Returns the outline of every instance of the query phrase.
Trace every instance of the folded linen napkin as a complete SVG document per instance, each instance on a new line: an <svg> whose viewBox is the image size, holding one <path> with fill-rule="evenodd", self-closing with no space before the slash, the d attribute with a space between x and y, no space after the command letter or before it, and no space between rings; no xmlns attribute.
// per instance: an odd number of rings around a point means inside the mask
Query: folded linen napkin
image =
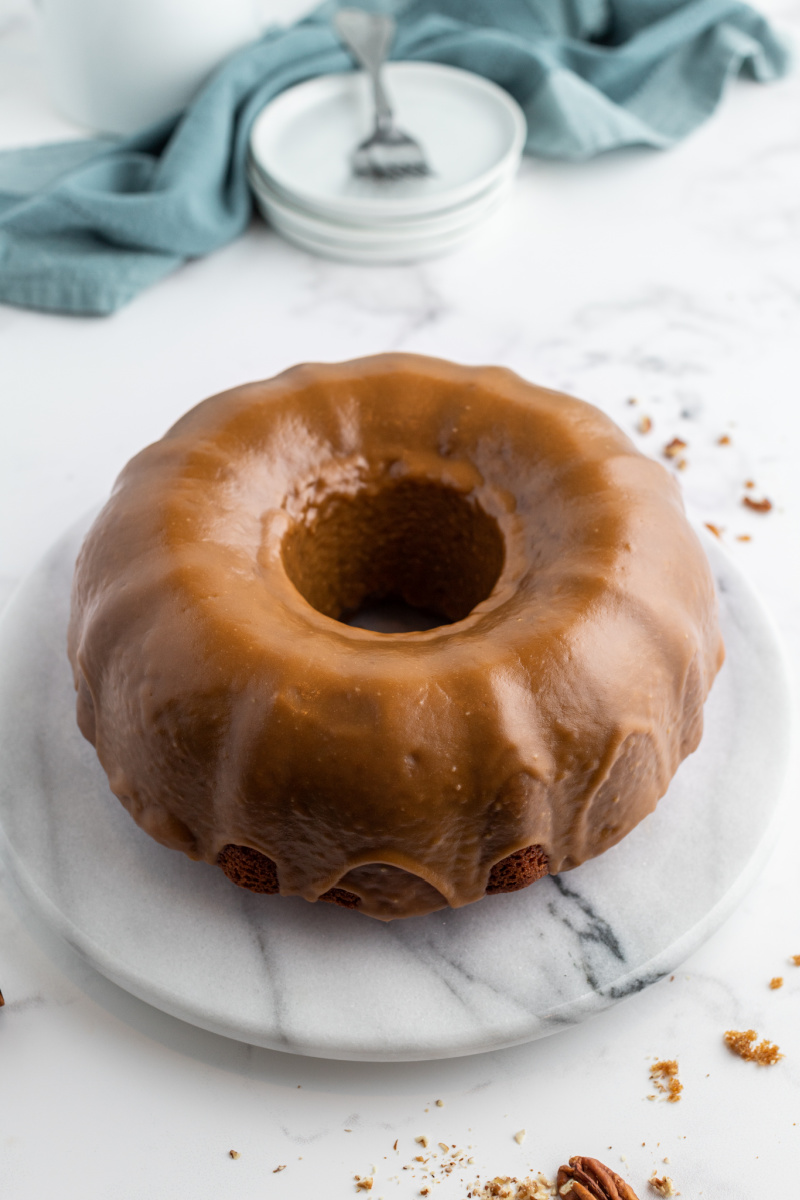
<svg viewBox="0 0 800 1200"><path fill-rule="evenodd" d="M352 62L332 31L330 19L341 0L328 0L310 16L288 29L274 28L223 64L179 119L119 142L95 139L0 153L0 301L46 310L82 314L109 314L188 259L218 248L244 231L252 209L245 171L248 138L255 115L279 92L310 77L352 69ZM392 58L444 62L484 75L508 90L524 109L528 123L528 153L578 160L624 145L669 146L692 130L715 109L728 78L739 73L765 83L788 70L788 50L764 19L740 0L383 0L399 20Z"/></svg>

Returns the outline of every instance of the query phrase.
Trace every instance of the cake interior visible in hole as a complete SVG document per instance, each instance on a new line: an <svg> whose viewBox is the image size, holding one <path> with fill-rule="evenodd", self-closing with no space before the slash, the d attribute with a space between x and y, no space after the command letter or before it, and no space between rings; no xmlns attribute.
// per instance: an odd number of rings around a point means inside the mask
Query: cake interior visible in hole
<svg viewBox="0 0 800 1200"><path fill-rule="evenodd" d="M386 632L397 632L445 625L461 620L490 595L502 569L505 555L502 535L497 524L475 501L446 485L402 479L362 490L353 495L333 494L306 521L295 524L285 535L282 548L286 573L304 598L318 611L342 622Z"/></svg>

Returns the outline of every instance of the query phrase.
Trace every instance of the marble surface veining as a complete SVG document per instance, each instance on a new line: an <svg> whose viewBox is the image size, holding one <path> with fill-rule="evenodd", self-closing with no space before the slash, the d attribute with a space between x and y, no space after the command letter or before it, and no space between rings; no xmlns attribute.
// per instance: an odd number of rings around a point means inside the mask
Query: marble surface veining
<svg viewBox="0 0 800 1200"><path fill-rule="evenodd" d="M202 396L309 358L337 359L394 348L500 363L600 404L654 456L676 435L688 443L680 482L695 514L723 529L723 541L775 615L796 679L800 660L800 405L799 76L770 88L734 85L717 116L670 154L628 153L578 167L526 162L511 206L483 237L454 257L419 267L374 270L323 263L286 246L258 223L236 245L188 267L108 321L81 321L0 308L0 597L31 569L59 533L107 491L123 462ZM554 1169L572 1154L595 1154L628 1178L643 1200L651 1171L670 1174L682 1195L710 1200L749 1200L784 1188L800 1147L800 971L788 958L800 952L797 784L781 838L759 880L725 925L673 975L582 1024L526 1046L431 1063L341 1063L256 1048L191 1027L130 996L89 967L35 916L6 871L0 888L0 1078L0 1187L12 1200L39 1200L57 1188L69 1200L330 1196L334 1200L357 1194L354 1175L374 1175L373 1198L407 1200L426 1186L416 1136L454 1143L472 1159L430 1190L442 1200L462 1200L472 1178ZM27 3L0 4L0 145L46 140L71 131L46 105ZM758 1068L729 1055L721 1039L727 1028L754 1029L779 1044L786 1057L774 1067ZM684 1090L679 1104L647 1099L652 1058L677 1058ZM771 0L763 7L800 39L798 0ZM747 480L775 506L764 516L741 506ZM650 433L637 432L643 414L653 421Z"/></svg>

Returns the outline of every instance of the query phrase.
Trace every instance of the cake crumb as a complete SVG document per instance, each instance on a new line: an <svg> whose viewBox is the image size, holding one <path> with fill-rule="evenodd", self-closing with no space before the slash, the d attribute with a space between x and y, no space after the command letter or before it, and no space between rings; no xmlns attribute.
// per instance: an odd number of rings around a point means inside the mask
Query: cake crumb
<svg viewBox="0 0 800 1200"><path fill-rule="evenodd" d="M769 984L770 990L777 990L783 986L784 980L782 976L776 976L771 979Z"/></svg>
<svg viewBox="0 0 800 1200"><path fill-rule="evenodd" d="M722 434L717 440L717 445L722 446L727 446L731 445L731 437L727 434Z"/></svg>
<svg viewBox="0 0 800 1200"><path fill-rule="evenodd" d="M640 434L648 434L652 429L652 421L650 417L644 414L640 419L637 425L637 429Z"/></svg>
<svg viewBox="0 0 800 1200"><path fill-rule="evenodd" d="M559 1194L556 1190L554 1184L540 1172L536 1178L530 1177L520 1180L515 1177L496 1177L482 1186L478 1183L473 1184L467 1195L478 1200L547 1200Z"/></svg>
<svg viewBox="0 0 800 1200"><path fill-rule="evenodd" d="M676 1060L660 1060L650 1067L650 1079L659 1092L665 1095L668 1102L674 1103L678 1101L683 1090L683 1086L678 1078L678 1064Z"/></svg>
<svg viewBox="0 0 800 1200"><path fill-rule="evenodd" d="M765 497L760 500L754 500L749 494L742 497L742 504L751 510L758 513L765 514L771 511L773 507L772 501Z"/></svg>
<svg viewBox="0 0 800 1200"><path fill-rule="evenodd" d="M663 456L669 459L674 459L679 457L683 450L687 449L688 445L683 439L676 437L663 447Z"/></svg>
<svg viewBox="0 0 800 1200"><path fill-rule="evenodd" d="M668 1176L659 1177L654 1173L648 1181L650 1188L659 1195L665 1197L670 1197L676 1194L673 1180Z"/></svg>
<svg viewBox="0 0 800 1200"><path fill-rule="evenodd" d="M513 1135L516 1143L520 1145L524 1142L526 1135L526 1129L520 1129Z"/></svg>
<svg viewBox="0 0 800 1200"><path fill-rule="evenodd" d="M238 1159L241 1153L236 1150L231 1149L229 1152L229 1157L232 1159Z"/></svg>
<svg viewBox="0 0 800 1200"><path fill-rule="evenodd" d="M705 522L705 527L717 538L721 540L724 530L720 527L710 522Z"/></svg>
<svg viewBox="0 0 800 1200"><path fill-rule="evenodd" d="M765 1039L754 1045L757 1035L753 1029L745 1031L728 1030L724 1035L724 1040L730 1051L746 1061L751 1061L761 1065L774 1065L784 1057L778 1046Z"/></svg>

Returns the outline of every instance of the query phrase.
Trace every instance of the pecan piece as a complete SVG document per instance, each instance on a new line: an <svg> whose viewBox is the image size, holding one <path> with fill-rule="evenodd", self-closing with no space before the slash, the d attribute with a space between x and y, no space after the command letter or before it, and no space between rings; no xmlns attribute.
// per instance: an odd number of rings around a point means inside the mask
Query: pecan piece
<svg viewBox="0 0 800 1200"><path fill-rule="evenodd" d="M639 1200L628 1184L602 1163L594 1159L577 1156L570 1159L568 1166L564 1165L559 1168L557 1179L557 1190L559 1197L565 1196L572 1200Z"/></svg>

